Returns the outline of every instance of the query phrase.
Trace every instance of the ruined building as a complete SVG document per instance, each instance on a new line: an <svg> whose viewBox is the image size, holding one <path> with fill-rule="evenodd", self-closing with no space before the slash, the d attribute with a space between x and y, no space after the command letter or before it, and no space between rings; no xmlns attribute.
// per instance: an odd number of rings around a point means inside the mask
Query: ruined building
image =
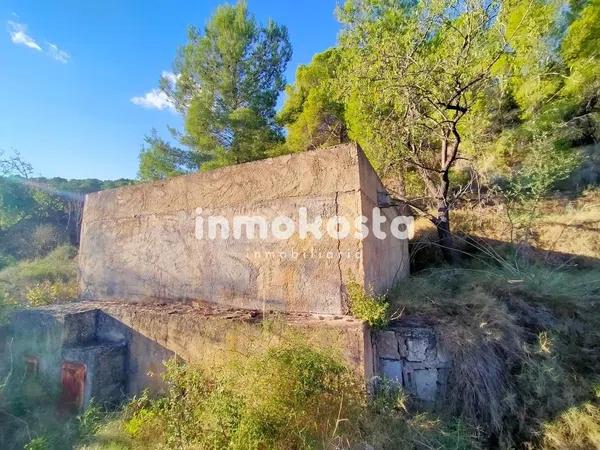
<svg viewBox="0 0 600 450"><path fill-rule="evenodd" d="M408 240L394 237L390 229L393 219L406 213L401 208L384 204L385 192L380 181L360 149L352 144L280 157L149 183L88 194L85 205L79 255L80 302L15 312L2 336L2 360L5 367L9 358L16 372L40 377L55 388L63 403L79 409L91 400L112 405L147 388L160 390L163 362L174 356L193 362L227 357L228 352L247 350L261 337L261 321L276 316L278 321L306 335L308 341L337 347L349 365L368 380L379 373L395 379L422 400L434 401L444 387L448 364L431 329L403 326L376 332L349 315L346 287L351 281L382 293L409 275ZM376 236L371 218L375 208L387 219L380 227L387 237ZM342 237L342 224L334 221L329 234L326 229L331 218L347 217L351 231ZM292 228L287 217L297 226L304 222L314 227L307 232ZM314 234L315 218L322 218L322 237ZM364 238L355 231L364 225L369 233ZM246 217L243 226L236 226L235 217ZM369 223L355 223L363 215Z"/></svg>

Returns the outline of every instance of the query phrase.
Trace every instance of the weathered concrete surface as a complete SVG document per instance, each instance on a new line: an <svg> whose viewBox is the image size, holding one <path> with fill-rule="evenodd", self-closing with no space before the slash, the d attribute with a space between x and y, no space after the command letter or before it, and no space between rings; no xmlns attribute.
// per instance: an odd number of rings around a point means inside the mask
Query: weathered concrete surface
<svg viewBox="0 0 600 450"><path fill-rule="evenodd" d="M212 365L221 363L238 354L253 354L268 345L273 345L292 331L300 334L307 343L337 352L358 375L368 378L372 376L373 361L371 353L370 332L362 322L348 317L327 318L306 314L287 314L283 316L270 315L264 316L259 311L235 310L218 307L209 304L197 303L193 305L177 304L166 305L146 304L131 304L116 302L105 302L96 304L104 313L97 332L105 338L124 338L129 344L129 394L133 395L148 387L159 391L162 385L161 376L164 370L163 361L175 355L187 362ZM266 332L263 324L266 319L269 325Z"/></svg>
<svg viewBox="0 0 600 450"><path fill-rule="evenodd" d="M82 406L87 406L93 398L99 405L114 406L123 400L126 393L126 382L127 344L125 340L105 341L97 336L98 309L87 306L64 305L55 307L21 310L11 314L6 336L0 343L4 356L3 360L7 362L6 353L10 355L12 379L22 380L29 377L39 381L50 394L59 398L61 374L61 369L64 363L82 363L85 367L85 381L82 399ZM28 363L34 364L35 370L27 367Z"/></svg>
<svg viewBox="0 0 600 450"><path fill-rule="evenodd" d="M377 191L384 189L361 150L354 145L342 145L334 148L289 155L151 183L98 192L87 196L84 212L79 258L81 295L86 300L123 300L135 302L198 300L239 308L342 314L347 311L344 285L351 279L381 292L408 275L408 245L406 240L397 240L388 233L388 239L381 241L371 235L362 241L353 236L341 240L325 233L325 224L332 216L344 216L351 222L362 214L371 219L372 210L377 204ZM241 239L197 239L195 235L197 208L202 208L201 216L217 215L230 219L235 215L262 216L270 223L277 215L289 216L298 225L299 207L306 207L309 223L317 216L322 216L324 237L319 240L310 235L302 240L297 231L287 240L276 239L270 232L268 239L250 239L244 234ZM388 208L383 211L391 219L402 212L397 208Z"/></svg>
<svg viewBox="0 0 600 450"><path fill-rule="evenodd" d="M213 365L227 361L232 355L251 354L290 337L291 333L308 343L337 353L358 375L367 379L371 377L374 364L371 352L370 330L360 321L346 316L321 316L304 313L265 316L259 311L223 308L213 304L197 303L158 304L106 301L102 302L80 302L22 311L13 315L11 322L11 349L16 372L25 372L26 358L37 358L39 362L39 373L59 391L61 365L65 362L84 363L88 371L85 387L84 406L93 398L102 404L114 404L124 397L138 394L144 390L161 391L163 387L164 362L174 357L193 363Z"/></svg>

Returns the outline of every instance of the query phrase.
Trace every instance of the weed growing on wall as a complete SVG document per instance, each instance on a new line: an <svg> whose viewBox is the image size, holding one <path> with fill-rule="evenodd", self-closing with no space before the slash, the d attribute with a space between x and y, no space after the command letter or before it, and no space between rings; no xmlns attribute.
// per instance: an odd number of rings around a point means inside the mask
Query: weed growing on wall
<svg viewBox="0 0 600 450"><path fill-rule="evenodd" d="M348 293L350 313L355 317L364 321L374 328L384 328L389 323L390 319L389 309L390 305L385 295L376 295L372 292L365 290L362 286L355 282L349 282L346 287Z"/></svg>
<svg viewBox="0 0 600 450"><path fill-rule="evenodd" d="M29 305L34 306L43 306L61 302L72 301L78 298L77 284L73 281L69 282L51 282L46 280L27 289L25 297Z"/></svg>

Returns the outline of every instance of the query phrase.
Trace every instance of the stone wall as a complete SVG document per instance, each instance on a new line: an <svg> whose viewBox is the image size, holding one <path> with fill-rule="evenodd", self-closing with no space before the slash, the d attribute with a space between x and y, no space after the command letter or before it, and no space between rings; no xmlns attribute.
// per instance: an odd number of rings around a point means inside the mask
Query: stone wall
<svg viewBox="0 0 600 450"><path fill-rule="evenodd" d="M98 192L87 196L84 212L79 260L81 294L84 299L93 300L155 301L200 300L231 307L340 314L348 312L344 286L351 279L382 291L408 275L408 243L390 236L381 242L372 235L362 241L352 236L341 240L325 233L321 240L309 236L302 240L296 231L289 239L279 240L270 233L267 239L232 238L211 240L196 238L196 217L221 216L231 220L235 215L261 216L270 221L280 215L288 216L298 223L300 207L306 207L308 222L321 215L324 223L333 216L343 216L351 220L363 214L370 219L382 186L361 150L354 145L343 145L334 148L289 155L151 183ZM383 209L389 222L402 211L394 207Z"/></svg>
<svg viewBox="0 0 600 450"><path fill-rule="evenodd" d="M377 374L399 384L415 398L431 406L443 404L447 388L448 376L451 365L451 361L448 353L439 343L434 329L428 326L416 324L400 324L386 330L378 331L373 333L373 352L376 356L374 360L375 365L374 370Z"/></svg>

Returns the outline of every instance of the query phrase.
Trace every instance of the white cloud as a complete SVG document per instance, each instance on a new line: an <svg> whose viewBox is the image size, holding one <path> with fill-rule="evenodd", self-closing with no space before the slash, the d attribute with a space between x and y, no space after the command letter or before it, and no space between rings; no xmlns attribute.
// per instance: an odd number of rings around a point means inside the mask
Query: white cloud
<svg viewBox="0 0 600 450"><path fill-rule="evenodd" d="M167 71L162 71L161 76L163 78L167 80L173 86L174 86L181 75L179 74L174 74L173 72Z"/></svg>
<svg viewBox="0 0 600 450"><path fill-rule="evenodd" d="M131 98L131 102L137 105L145 108L163 110L167 109L173 112L177 111L172 101L165 92L160 89L156 88L148 92L142 96L138 96ZM161 71L161 78L167 81L171 88L175 88L175 84L181 75L168 71Z"/></svg>
<svg viewBox="0 0 600 450"><path fill-rule="evenodd" d="M54 59L64 64L66 64L70 58L70 54L65 51L61 49L56 45L48 42L47 45L47 54L51 56Z"/></svg>
<svg viewBox="0 0 600 450"><path fill-rule="evenodd" d="M142 96L138 96L131 98L131 102L136 105L141 106L145 108L162 110L167 109L172 111L176 111L173 103L166 94L166 93L159 89L152 89L151 91Z"/></svg>
<svg viewBox="0 0 600 450"><path fill-rule="evenodd" d="M27 27L25 24L13 21L8 21L8 31L12 42L17 45L23 45L37 51L42 51L42 48L34 38L27 33ZM44 52L45 53L57 61L66 64L70 58L70 54L64 50L60 49L57 45L46 41L46 48ZM12 14L18 18L18 16L14 13Z"/></svg>
<svg viewBox="0 0 600 450"><path fill-rule="evenodd" d="M36 41L32 37L27 34L27 29L26 25L12 21L8 21L9 34L12 42L18 45L23 45L34 50L41 51L42 49Z"/></svg>

